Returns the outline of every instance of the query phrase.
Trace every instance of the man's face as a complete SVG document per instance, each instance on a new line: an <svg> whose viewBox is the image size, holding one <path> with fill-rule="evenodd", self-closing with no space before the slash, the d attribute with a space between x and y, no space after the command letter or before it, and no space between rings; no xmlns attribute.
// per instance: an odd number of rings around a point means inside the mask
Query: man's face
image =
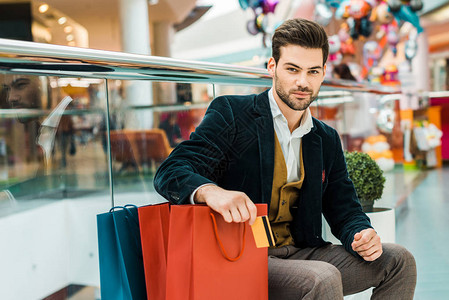
<svg viewBox="0 0 449 300"><path fill-rule="evenodd" d="M40 99L39 82L37 78L29 77L25 77L21 77L13 78L9 86L9 92L7 98L7 100L11 108L26 108L30 109L35 108L40 108Z"/></svg>
<svg viewBox="0 0 449 300"><path fill-rule="evenodd" d="M280 48L280 57L278 63L271 57L268 63L268 70L273 79L274 94L291 109L297 111L302 111L308 108L311 103L317 98L320 87L324 79L326 67L323 63L323 56L321 48L315 49L310 49L295 45L288 45Z"/></svg>

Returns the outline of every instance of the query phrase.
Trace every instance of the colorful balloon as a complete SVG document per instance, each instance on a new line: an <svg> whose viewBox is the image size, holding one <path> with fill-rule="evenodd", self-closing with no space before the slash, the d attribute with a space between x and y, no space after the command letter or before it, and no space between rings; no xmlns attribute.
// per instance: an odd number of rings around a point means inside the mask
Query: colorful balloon
<svg viewBox="0 0 449 300"><path fill-rule="evenodd" d="M401 20L406 21L412 24L418 31L420 34L423 30L422 26L421 28L419 17L416 12L412 10L410 6L404 5L402 5L398 11L393 11L393 14L395 18Z"/></svg>
<svg viewBox="0 0 449 300"><path fill-rule="evenodd" d="M245 10L249 7L249 3L248 0L239 0L240 7L244 10Z"/></svg>
<svg viewBox="0 0 449 300"><path fill-rule="evenodd" d="M321 25L323 26L327 26L330 22L332 18L333 14L329 7L326 4L322 3L318 3L315 8L314 17L315 21Z"/></svg>
<svg viewBox="0 0 449 300"><path fill-rule="evenodd" d="M325 2L328 6L336 8L340 7L339 6L341 1L339 0L325 0Z"/></svg>
<svg viewBox="0 0 449 300"><path fill-rule="evenodd" d="M329 57L328 59L331 64L337 65L341 63L342 58L342 54L340 53L341 43L338 35L333 35L328 38L329 46Z"/></svg>
<svg viewBox="0 0 449 300"><path fill-rule="evenodd" d="M406 6L410 7L411 10L415 12L421 10L423 7L423 1L421 0L388 0L388 5L393 13L396 12L398 12L402 7Z"/></svg>
<svg viewBox="0 0 449 300"><path fill-rule="evenodd" d="M393 14L391 13L388 5L384 2L383 2L376 6L375 9L375 16L376 16L375 20L376 20L382 24L388 24L392 22L394 18Z"/></svg>
<svg viewBox="0 0 449 300"><path fill-rule="evenodd" d="M409 39L405 44L405 55L406 59L410 60L414 58L416 55L418 47L417 41L414 39Z"/></svg>
<svg viewBox="0 0 449 300"><path fill-rule="evenodd" d="M264 14L273 13L274 13L275 10L277 5L279 4L279 0L264 0L262 2L263 12Z"/></svg>
<svg viewBox="0 0 449 300"><path fill-rule="evenodd" d="M355 19L360 19L365 18L369 14L371 10L371 6L364 0L351 0L349 4L348 11L349 15Z"/></svg>
<svg viewBox="0 0 449 300"><path fill-rule="evenodd" d="M355 40L361 35L368 37L372 33L373 27L371 22L369 18L372 8L368 1L362 0L346 0L341 3L336 12L336 16L344 18L349 27L349 33L351 37Z"/></svg>
<svg viewBox="0 0 449 300"><path fill-rule="evenodd" d="M252 35L256 35L259 33L263 33L263 43L265 47L268 43L266 42L267 38L266 33L268 25L268 20L265 16L270 13L274 13L276 7L279 3L279 0L239 0L240 7L245 10L248 8L252 9L254 13L254 19L247 21L247 31Z"/></svg>
<svg viewBox="0 0 449 300"><path fill-rule="evenodd" d="M369 41L364 44L363 49L363 56L364 64L367 68L368 67L376 66L381 56L382 51L379 45L376 41Z"/></svg>

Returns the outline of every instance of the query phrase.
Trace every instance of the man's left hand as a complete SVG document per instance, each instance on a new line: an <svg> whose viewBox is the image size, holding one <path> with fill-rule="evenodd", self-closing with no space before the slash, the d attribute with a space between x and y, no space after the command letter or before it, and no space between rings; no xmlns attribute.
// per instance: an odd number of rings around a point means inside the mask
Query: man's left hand
<svg viewBox="0 0 449 300"><path fill-rule="evenodd" d="M381 240L374 229L370 228L362 231L354 235L354 239L351 245L353 250L359 254L365 261L373 261L380 257L382 253L382 247Z"/></svg>

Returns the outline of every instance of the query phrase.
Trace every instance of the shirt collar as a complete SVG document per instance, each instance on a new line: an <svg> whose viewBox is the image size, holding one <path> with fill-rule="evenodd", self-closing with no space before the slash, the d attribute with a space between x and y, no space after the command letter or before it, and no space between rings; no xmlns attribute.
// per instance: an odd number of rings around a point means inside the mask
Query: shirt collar
<svg viewBox="0 0 449 300"><path fill-rule="evenodd" d="M279 116L282 116L282 113L275 99L274 98L273 92L273 88L271 88L268 93L269 101L270 106L273 119Z"/></svg>
<svg viewBox="0 0 449 300"><path fill-rule="evenodd" d="M301 137L310 132L311 128L313 128L313 124L312 117L310 110L310 108L307 108L304 112L304 113L301 119L301 122L298 128L295 129L292 134L294 136ZM274 97L273 92L274 94L273 88L271 88L268 93L269 102L273 120L278 117L281 116L285 119Z"/></svg>

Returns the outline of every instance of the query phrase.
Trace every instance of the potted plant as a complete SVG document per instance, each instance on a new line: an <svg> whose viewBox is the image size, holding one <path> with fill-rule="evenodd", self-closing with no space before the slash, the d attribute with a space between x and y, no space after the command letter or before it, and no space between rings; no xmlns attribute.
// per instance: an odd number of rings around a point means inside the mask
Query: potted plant
<svg viewBox="0 0 449 300"><path fill-rule="evenodd" d="M382 171L376 161L367 154L362 152L349 152L345 151L345 157L349 176L353 183L358 197L364 212L373 212L374 201L381 198L384 188L385 178Z"/></svg>

